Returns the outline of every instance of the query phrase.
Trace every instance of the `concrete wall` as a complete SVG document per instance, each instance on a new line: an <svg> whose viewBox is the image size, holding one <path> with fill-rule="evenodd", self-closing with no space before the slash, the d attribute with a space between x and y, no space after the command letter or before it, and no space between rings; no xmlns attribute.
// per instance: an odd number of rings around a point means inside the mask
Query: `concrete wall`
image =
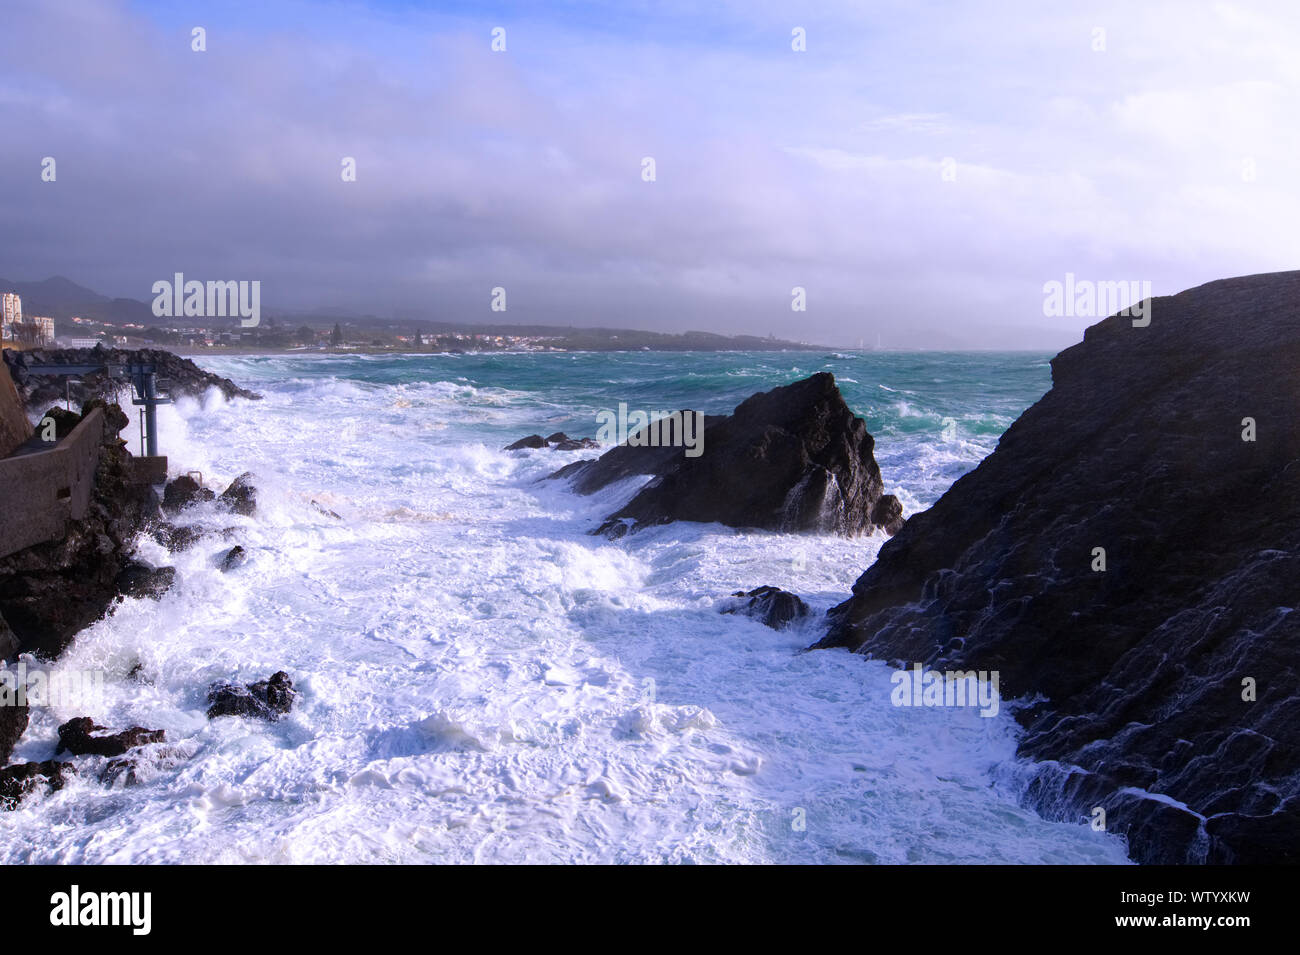
<svg viewBox="0 0 1300 955"><path fill-rule="evenodd" d="M66 521L83 519L88 509L103 436L103 411L97 407L63 440L51 450L21 455L0 460L0 558L38 543L62 538L66 532Z"/></svg>
<svg viewBox="0 0 1300 955"><path fill-rule="evenodd" d="M32 435L33 431L6 365L0 359L0 458L5 457Z"/></svg>

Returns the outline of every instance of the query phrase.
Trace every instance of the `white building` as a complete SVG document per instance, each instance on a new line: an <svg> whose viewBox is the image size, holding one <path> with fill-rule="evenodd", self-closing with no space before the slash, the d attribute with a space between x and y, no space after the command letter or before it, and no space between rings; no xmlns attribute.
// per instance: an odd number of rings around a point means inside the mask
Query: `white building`
<svg viewBox="0 0 1300 955"><path fill-rule="evenodd" d="M0 338L6 341L13 341L18 338L14 326L22 323L21 297L16 292L6 292L0 295Z"/></svg>

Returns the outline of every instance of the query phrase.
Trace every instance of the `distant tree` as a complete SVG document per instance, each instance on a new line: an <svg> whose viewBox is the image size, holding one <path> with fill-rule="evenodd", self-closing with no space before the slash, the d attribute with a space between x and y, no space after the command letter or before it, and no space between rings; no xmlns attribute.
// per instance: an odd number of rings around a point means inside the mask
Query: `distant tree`
<svg viewBox="0 0 1300 955"><path fill-rule="evenodd" d="M339 324L336 322L330 336L330 344L333 346L340 346L343 342L343 334Z"/></svg>
<svg viewBox="0 0 1300 955"><path fill-rule="evenodd" d="M309 344L315 341L315 332L310 326L302 325L297 330L295 334L298 341L304 344Z"/></svg>

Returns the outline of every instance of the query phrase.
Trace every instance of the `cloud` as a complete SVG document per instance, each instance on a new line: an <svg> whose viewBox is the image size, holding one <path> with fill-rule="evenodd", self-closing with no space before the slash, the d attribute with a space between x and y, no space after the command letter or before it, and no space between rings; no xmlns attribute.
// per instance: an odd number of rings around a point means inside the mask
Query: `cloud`
<svg viewBox="0 0 1300 955"><path fill-rule="evenodd" d="M1098 280L1149 279L1161 294L1230 274L1294 267L1296 200L1297 15L1286 5L1217 6L1189 13L1183 4L1101 4L1084 13L1039 5L773 4L631 6L580 4L545 13L528 6L436 14L390 4L211 4L179 12L168 5L18 2L0 42L0 178L4 179L0 272L18 280L64 274L109 294L145 298L153 281L177 271L204 278L262 279L266 308L329 305L367 312L487 321L490 288L509 288L509 320L768 333L841 344L876 338L905 347L947 342L990 347L1069 343L1088 322L1043 317L1041 285L1068 272ZM40 157L57 157L57 183L39 181ZM790 312L790 289L808 288L809 312ZM491 27L507 27L507 53L489 50ZM207 29L208 51L190 50L190 26ZM791 27L806 27L808 52L790 50ZM356 158L357 182L340 180L342 157ZM655 158L657 180L642 181L645 156ZM1106 29L1105 51L1092 50L1095 27Z"/></svg>

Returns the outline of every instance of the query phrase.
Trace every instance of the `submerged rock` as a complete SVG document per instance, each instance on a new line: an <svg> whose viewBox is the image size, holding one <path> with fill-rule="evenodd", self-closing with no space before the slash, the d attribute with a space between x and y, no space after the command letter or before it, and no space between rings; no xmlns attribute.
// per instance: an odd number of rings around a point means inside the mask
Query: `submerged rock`
<svg viewBox="0 0 1300 955"><path fill-rule="evenodd" d="M274 674L269 680L243 685L224 681L213 684L208 691L207 700L210 705L207 711L208 718L213 719L223 716L245 716L273 721L288 713L297 694L287 673L281 671Z"/></svg>
<svg viewBox="0 0 1300 955"><path fill-rule="evenodd" d="M762 586L747 592L738 591L732 594L732 598L749 598L745 600L738 600L733 606L725 607L721 612L729 614L741 614L749 616L774 629L784 629L794 622L806 617L810 611L807 604L796 595L772 586Z"/></svg>
<svg viewBox="0 0 1300 955"><path fill-rule="evenodd" d="M824 532L849 536L897 527L899 516L876 509L884 494L881 474L874 457L874 441L863 422L847 407L831 374L821 373L791 384L749 397L728 416L703 417L702 441L695 439L695 456L685 454L691 428L672 446L647 446L652 429L642 429L595 461L577 462L551 476L569 480L578 493L591 493L622 479L649 474L654 478L598 529L606 535L677 520L721 523L729 526L791 532ZM678 420L698 423L702 416L684 410ZM887 521L878 525L873 515Z"/></svg>
<svg viewBox="0 0 1300 955"><path fill-rule="evenodd" d="M63 788L66 774L76 774L76 768L70 763L56 760L49 760L44 762L15 764L0 769L0 809L13 810L24 797L43 784L47 792L55 792Z"/></svg>
<svg viewBox="0 0 1300 955"><path fill-rule="evenodd" d="M999 672L1004 697L1042 697L1016 715L1025 728L1019 755L1039 762L1024 801L1047 817L1083 822L1105 808L1108 831L1124 834L1137 862L1300 862L1300 707L1293 705L1300 666L1300 615L1294 611L1300 566L1300 390L1293 386L1300 363L1300 271L1223 280L1152 302L1146 327L1121 314L1102 321L1052 361L1053 388L1005 432L996 450L925 512L912 516L853 587L853 597L833 610L824 646L842 646L903 665Z"/></svg>
<svg viewBox="0 0 1300 955"><path fill-rule="evenodd" d="M129 750L142 745L165 742L164 730L150 730L136 725L116 734L100 735L105 728L97 725L88 717L79 717L65 723L58 728L59 743L56 756L66 751L74 755L94 755L108 757L121 756Z"/></svg>
<svg viewBox="0 0 1300 955"><path fill-rule="evenodd" d="M242 546L236 545L219 557L219 567L224 572L228 572L241 566L247 561L247 554Z"/></svg>

